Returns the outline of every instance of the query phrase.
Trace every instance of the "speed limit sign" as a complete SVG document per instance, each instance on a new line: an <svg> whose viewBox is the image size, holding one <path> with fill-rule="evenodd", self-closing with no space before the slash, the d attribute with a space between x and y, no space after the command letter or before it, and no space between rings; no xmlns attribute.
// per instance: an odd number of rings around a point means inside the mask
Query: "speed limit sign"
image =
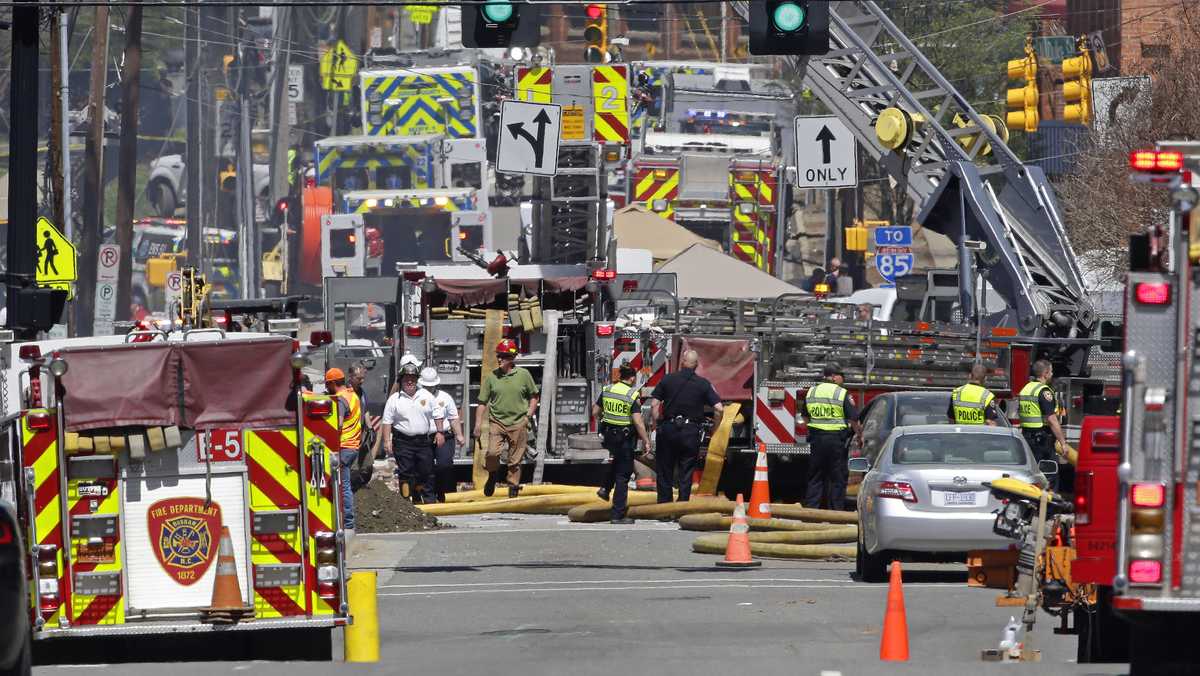
<svg viewBox="0 0 1200 676"><path fill-rule="evenodd" d="M293 64L288 66L288 76L287 80L288 100L291 102L302 102L304 99L304 69L303 65L297 65Z"/></svg>
<svg viewBox="0 0 1200 676"><path fill-rule="evenodd" d="M241 462L244 458L244 448L242 431L238 429L212 429L199 437L201 441L197 445L197 461L202 462Z"/></svg>

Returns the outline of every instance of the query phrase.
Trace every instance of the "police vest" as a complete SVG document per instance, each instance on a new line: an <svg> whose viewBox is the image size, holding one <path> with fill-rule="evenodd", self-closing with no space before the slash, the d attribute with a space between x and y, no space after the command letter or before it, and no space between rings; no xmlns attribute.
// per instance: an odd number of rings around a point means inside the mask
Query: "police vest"
<svg viewBox="0 0 1200 676"><path fill-rule="evenodd" d="M1043 391L1051 389L1039 381L1035 380L1026 384L1019 394L1019 414L1020 426L1025 429L1039 429L1044 427L1044 417L1041 411L1039 399Z"/></svg>
<svg viewBox="0 0 1200 676"><path fill-rule="evenodd" d="M973 383L967 383L953 390L952 395L952 406L954 414L954 423L959 424L986 424L986 409L994 401L994 395L986 388Z"/></svg>
<svg viewBox="0 0 1200 676"><path fill-rule="evenodd" d="M600 401L602 413L602 422L609 425L620 426L628 426L632 424L632 416L637 390L633 387L623 382L618 382L606 387L602 390Z"/></svg>
<svg viewBox="0 0 1200 676"><path fill-rule="evenodd" d="M341 422L340 444L341 450L357 450L361 444L363 427L362 422L362 406L359 398L353 389L347 387L337 392L337 396L345 405L346 413Z"/></svg>
<svg viewBox="0 0 1200 676"><path fill-rule="evenodd" d="M809 421L807 425L811 428L824 431L840 431L848 428L848 424L845 419L844 403L847 396L847 390L834 383L824 382L808 390L805 404Z"/></svg>

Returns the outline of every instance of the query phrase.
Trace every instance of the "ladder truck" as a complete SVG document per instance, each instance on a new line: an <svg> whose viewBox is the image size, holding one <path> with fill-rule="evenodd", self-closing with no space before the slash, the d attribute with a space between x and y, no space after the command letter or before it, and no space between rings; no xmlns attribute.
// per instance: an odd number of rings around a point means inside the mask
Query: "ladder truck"
<svg viewBox="0 0 1200 676"><path fill-rule="evenodd" d="M959 290L964 317L974 315L973 256L1010 309L986 319L989 325L1016 328L1020 336L1038 347L1038 357L1052 360L1059 376L1086 373L1086 360L1096 319L1051 186L1039 167L1022 163L997 132L994 123L972 107L967 100L890 19L879 5L869 0L839 0L830 4L830 51L823 56L786 57L789 66L802 73L803 84L852 130L861 148L878 161L920 207L916 220L927 228L949 237L959 250ZM885 147L876 137L876 124L882 115L909 121L895 150ZM741 0L731 5L744 18L748 18L749 4ZM984 251L973 254L972 245L982 241Z"/></svg>

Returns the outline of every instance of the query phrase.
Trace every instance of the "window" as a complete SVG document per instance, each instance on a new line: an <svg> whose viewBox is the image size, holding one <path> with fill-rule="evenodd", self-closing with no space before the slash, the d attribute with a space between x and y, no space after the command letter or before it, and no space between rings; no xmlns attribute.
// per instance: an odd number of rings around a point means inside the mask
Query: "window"
<svg viewBox="0 0 1200 676"><path fill-rule="evenodd" d="M891 429L891 419L892 397L884 396L873 401L863 416L863 455L873 461L882 447L882 442Z"/></svg>
<svg viewBox="0 0 1200 676"><path fill-rule="evenodd" d="M329 229L329 252L330 258L353 258L356 254L356 234L354 228L346 228L342 229Z"/></svg>
<svg viewBox="0 0 1200 676"><path fill-rule="evenodd" d="M893 463L901 465L928 464L963 465L1025 465L1026 457L1023 441L1009 435L957 433L952 434L918 434L901 436L895 441L892 458Z"/></svg>
<svg viewBox="0 0 1200 676"><path fill-rule="evenodd" d="M951 396L947 393L939 396L909 396L900 398L896 419L896 425L903 426L937 424L949 423L947 412Z"/></svg>
<svg viewBox="0 0 1200 676"><path fill-rule="evenodd" d="M1102 352L1111 353L1124 353L1124 334L1123 323L1119 321L1101 321L1100 326L1100 333L1101 343L1099 347Z"/></svg>

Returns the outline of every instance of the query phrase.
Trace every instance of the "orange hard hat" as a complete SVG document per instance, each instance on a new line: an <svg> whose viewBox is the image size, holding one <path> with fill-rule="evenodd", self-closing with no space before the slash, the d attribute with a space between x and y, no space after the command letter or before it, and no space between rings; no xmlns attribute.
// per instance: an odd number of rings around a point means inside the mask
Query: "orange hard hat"
<svg viewBox="0 0 1200 676"><path fill-rule="evenodd" d="M325 374L325 382L333 382L345 380L345 373L339 368L334 367L327 370Z"/></svg>
<svg viewBox="0 0 1200 676"><path fill-rule="evenodd" d="M497 355L510 355L515 356L519 351L516 342L510 339L503 339L497 344L496 351Z"/></svg>

